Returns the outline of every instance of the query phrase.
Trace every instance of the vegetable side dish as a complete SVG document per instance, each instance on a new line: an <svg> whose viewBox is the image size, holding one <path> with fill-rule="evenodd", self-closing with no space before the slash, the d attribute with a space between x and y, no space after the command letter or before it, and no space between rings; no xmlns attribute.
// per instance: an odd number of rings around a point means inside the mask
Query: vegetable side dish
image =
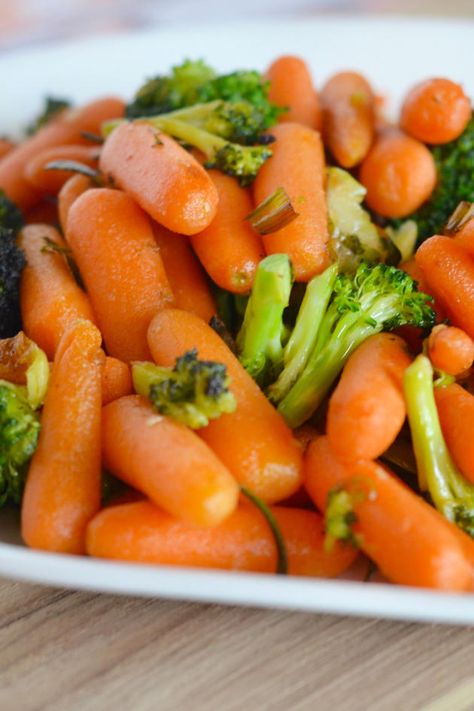
<svg viewBox="0 0 474 711"><path fill-rule="evenodd" d="M474 122L471 103L459 84L444 78L431 78L409 89L396 124L384 117L383 102L365 77L350 71L334 74L318 92L303 59L287 56L276 59L264 75L250 69L220 75L202 61L188 60L142 85L128 104L111 96L77 107L53 97L19 144L0 140L0 504L21 507L22 540L31 548L137 562L326 577L339 576L363 554L393 583L454 591L474 589Z"/></svg>

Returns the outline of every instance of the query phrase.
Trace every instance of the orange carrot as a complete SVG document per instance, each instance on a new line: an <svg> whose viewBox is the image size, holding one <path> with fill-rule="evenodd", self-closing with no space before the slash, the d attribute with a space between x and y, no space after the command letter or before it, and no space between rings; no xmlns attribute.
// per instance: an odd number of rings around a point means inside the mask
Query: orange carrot
<svg viewBox="0 0 474 711"><path fill-rule="evenodd" d="M246 293L251 289L256 269L260 260L265 256L261 238L244 218L253 211L253 202L249 191L241 187L235 179L216 170L210 170L209 174L218 192L219 200L216 215L208 227L191 238L192 245L198 257L212 280L222 288L235 293Z"/></svg>
<svg viewBox="0 0 474 711"><path fill-rule="evenodd" d="M442 78L432 78L419 83L410 90L405 98L401 112L400 125L408 134L423 142L431 144L442 144L457 139L464 130L472 114L471 103L460 85L448 79Z"/></svg>
<svg viewBox="0 0 474 711"><path fill-rule="evenodd" d="M174 420L158 415L147 400L138 396L127 396L114 401L103 409L103 455L105 467L124 482L144 493L155 503L169 513L194 526L216 526L234 511L237 504L239 491L236 482L224 465L206 444L191 430Z"/></svg>
<svg viewBox="0 0 474 711"><path fill-rule="evenodd" d="M68 178L68 179L61 188L58 195L58 206L59 220L63 233L66 234L67 226L67 221L70 209L75 200L87 190L92 187L96 187L92 179L82 174L76 174Z"/></svg>
<svg viewBox="0 0 474 711"><path fill-rule="evenodd" d="M215 215L218 201L217 191L207 173L194 157L178 144L175 140L144 123L129 123L118 126L108 137L101 152L100 167L104 174L112 177L116 184L134 197L144 210L158 222L171 230L180 234L193 235L209 225Z"/></svg>
<svg viewBox="0 0 474 711"><path fill-rule="evenodd" d="M269 527L262 515L253 505L243 503L224 521L212 529L196 528L180 521L161 511L150 502L137 502L108 508L97 515L88 527L87 548L89 555L100 557L166 565L175 565L271 573L275 571L277 557L275 544ZM355 560L356 552L348 546L338 545L330 552L325 552L323 521L317 513L291 508L273 507L272 511L280 527L287 546L289 569L290 574L304 576L335 577L344 571Z"/></svg>
<svg viewBox="0 0 474 711"><path fill-rule="evenodd" d="M416 252L416 262L423 272L430 291L448 315L453 324L463 329L470 337L474 339L474 261L462 246L455 240L445 236L434 236L424 242Z"/></svg>
<svg viewBox="0 0 474 711"><path fill-rule="evenodd" d="M5 138L0 138L0 160L2 160L15 146L15 144L11 141Z"/></svg>
<svg viewBox="0 0 474 711"><path fill-rule="evenodd" d="M24 172L24 176L34 187L43 192L54 194L58 193L61 188L64 184L74 173L66 170L47 170L46 167L49 163L67 160L79 162L92 168L96 168L100 150L98 146L89 146L69 144L44 149L40 151L25 165Z"/></svg>
<svg viewBox="0 0 474 711"><path fill-rule="evenodd" d="M474 215L454 234L454 238L456 242L460 245L462 245L471 256L474 257Z"/></svg>
<svg viewBox="0 0 474 711"><path fill-rule="evenodd" d="M366 201L369 207L383 216L395 218L404 217L412 213L429 198L436 184L437 174L435 163L432 154L425 145L395 129L388 129L381 133L361 165L359 178L367 190Z"/></svg>
<svg viewBox="0 0 474 711"><path fill-rule="evenodd" d="M60 248L65 248L64 241L52 226L40 224L33 224L25 227L20 234L19 243L26 256L27 264L22 274L20 288L20 300L22 319L26 334L44 350L50 359L52 359L61 338L66 330L78 319L94 320L93 311L87 296L77 284L63 256L51 250L45 241L45 237Z"/></svg>
<svg viewBox="0 0 474 711"><path fill-rule="evenodd" d="M329 493L337 487L343 487L352 494L356 522L353 529L362 549L391 581L401 584L455 591L467 590L471 583L471 568L460 543L454 526L386 469L375 462L360 460L350 465L343 465L335 456L330 448L328 439L322 436L312 443L307 452L305 466L305 485L312 498L321 510L325 510Z"/></svg>
<svg viewBox="0 0 474 711"><path fill-rule="evenodd" d="M279 122L296 122L317 130L321 129L321 112L319 98L314 86L308 65L304 60L296 56L285 55L278 58L272 63L266 73L266 77L270 82L269 99L277 105L287 109L279 118Z"/></svg>
<svg viewBox="0 0 474 711"><path fill-rule="evenodd" d="M359 459L375 459L385 452L397 437L403 425L406 415L406 409L403 391L403 374L411 361L405 342L397 336L389 333L382 333L373 336L364 341L349 358L344 368L340 381L330 399L327 420L327 432L330 445L336 456L345 461L350 462Z"/></svg>
<svg viewBox="0 0 474 711"><path fill-rule="evenodd" d="M100 347L101 335L94 325L86 321L78 321L63 335L55 357L50 383L41 419L41 430L37 449L30 464L21 510L23 539L30 547L53 551L80 554L85 551L85 526L99 509L101 480L100 442L101 392L101 374L104 357Z"/></svg>
<svg viewBox="0 0 474 711"><path fill-rule="evenodd" d="M41 193L32 186L24 176L24 170L27 163L41 150L55 146L67 144L86 143L87 141L81 137L81 132L99 133L103 121L123 116L124 106L122 101L116 98L105 97L94 101L80 108L62 111L32 136L17 146L0 162L0 189L4 189L10 199L17 203L22 210L26 210L38 201Z"/></svg>
<svg viewBox="0 0 474 711"><path fill-rule="evenodd" d="M433 300L430 304L436 313L437 321L440 322L446 319L446 313L434 297L434 295L430 293L430 289L420 265L417 262L414 256L407 261L399 265L399 269L405 271L413 280L417 282L418 290L432 297Z"/></svg>
<svg viewBox="0 0 474 711"><path fill-rule="evenodd" d="M445 387L435 388L435 398L443 434L445 438L449 451L456 464L467 479L474 484L474 396L458 384L454 383Z"/></svg>
<svg viewBox="0 0 474 711"><path fill-rule="evenodd" d="M333 75L322 89L321 96L323 134L325 143L339 164L345 168L352 168L361 162L367 154L374 139L375 125L375 96L369 83L363 76L355 72L346 71Z"/></svg>
<svg viewBox="0 0 474 711"><path fill-rule="evenodd" d="M271 132L276 137L276 142L272 144L273 155L261 168L254 183L254 199L258 204L268 197L279 187L285 188L298 215L296 219L279 230L262 238L267 253L287 253L291 259L297 281L307 281L320 272L328 265L328 232L326 202L324 189L325 177L325 165L323 148L320 136L317 132L295 123L285 123L272 128Z"/></svg>
<svg viewBox="0 0 474 711"><path fill-rule="evenodd" d="M239 482L266 501L273 502L284 499L298 489L301 482L301 450L283 419L270 403L222 340L207 324L193 314L173 309L168 309L156 315L151 323L148 333L149 346L156 364L167 366L174 365L176 358L192 348L197 348L199 357L206 360L213 360L225 364L231 380L231 388L238 403L235 413L224 414L199 431L199 434L229 468Z"/></svg>
<svg viewBox="0 0 474 711"><path fill-rule="evenodd" d="M40 224L48 224L54 226L58 225L58 210L55 202L46 196L46 197L24 213L24 222L29 225Z"/></svg>
<svg viewBox="0 0 474 711"><path fill-rule="evenodd" d="M132 393L133 389L130 367L125 363L115 358L107 356L105 359L102 375L102 404L105 405L115 400Z"/></svg>
<svg viewBox="0 0 474 711"><path fill-rule="evenodd" d="M459 375L470 368L474 360L474 341L461 329L440 324L433 329L428 340L428 355L435 368L454 376Z"/></svg>
<svg viewBox="0 0 474 711"><path fill-rule="evenodd" d="M129 195L120 191L103 188L86 190L71 206L67 224L67 239L85 283L104 338L108 354L124 361L150 359L146 339L147 328L155 313L171 303L172 295L160 255L155 242L150 222L145 214Z"/></svg>
<svg viewBox="0 0 474 711"><path fill-rule="evenodd" d="M155 240L158 245L165 269L174 296L176 307L194 313L208 322L216 312L216 306L210 290L209 285L198 261L194 254L188 237L172 233L158 223L154 223L153 228Z"/></svg>

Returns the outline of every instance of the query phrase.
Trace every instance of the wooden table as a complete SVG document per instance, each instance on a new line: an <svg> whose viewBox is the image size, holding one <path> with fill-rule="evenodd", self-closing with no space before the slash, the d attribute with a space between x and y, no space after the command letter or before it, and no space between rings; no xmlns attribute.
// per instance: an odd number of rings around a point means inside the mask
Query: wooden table
<svg viewBox="0 0 474 711"><path fill-rule="evenodd" d="M410 624L395 622L142 599L66 591L0 580L0 710L5 711L160 711L279 711L313 709L320 711L466 711L474 709L474 630L467 628Z"/></svg>

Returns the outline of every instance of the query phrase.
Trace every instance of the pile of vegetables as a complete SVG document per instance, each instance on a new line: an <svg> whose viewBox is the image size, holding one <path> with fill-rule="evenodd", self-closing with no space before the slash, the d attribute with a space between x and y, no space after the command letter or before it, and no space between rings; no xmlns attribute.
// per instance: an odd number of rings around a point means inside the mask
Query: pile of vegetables
<svg viewBox="0 0 474 711"><path fill-rule="evenodd" d="M474 126L471 103L460 85L447 79L429 79L408 91L397 124L388 121L368 80L355 72L338 72L317 92L304 60L280 56L264 75L248 69L221 75L201 60L190 60L146 81L129 103L109 96L74 109L63 99L51 98L20 144L0 141L0 505L21 506L22 538L31 548L140 562L329 577L340 575L363 554L392 582L452 591L473 590L474 566Z"/></svg>

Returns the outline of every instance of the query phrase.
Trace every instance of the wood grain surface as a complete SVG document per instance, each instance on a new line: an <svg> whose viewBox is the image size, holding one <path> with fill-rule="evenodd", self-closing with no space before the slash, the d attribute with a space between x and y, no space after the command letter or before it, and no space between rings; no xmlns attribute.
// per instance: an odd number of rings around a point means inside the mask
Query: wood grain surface
<svg viewBox="0 0 474 711"><path fill-rule="evenodd" d="M474 708L474 630L467 628L426 625L154 600L73 592L0 580L0 710L5 711L156 711L259 711L316 709L320 711L468 711Z"/></svg>

